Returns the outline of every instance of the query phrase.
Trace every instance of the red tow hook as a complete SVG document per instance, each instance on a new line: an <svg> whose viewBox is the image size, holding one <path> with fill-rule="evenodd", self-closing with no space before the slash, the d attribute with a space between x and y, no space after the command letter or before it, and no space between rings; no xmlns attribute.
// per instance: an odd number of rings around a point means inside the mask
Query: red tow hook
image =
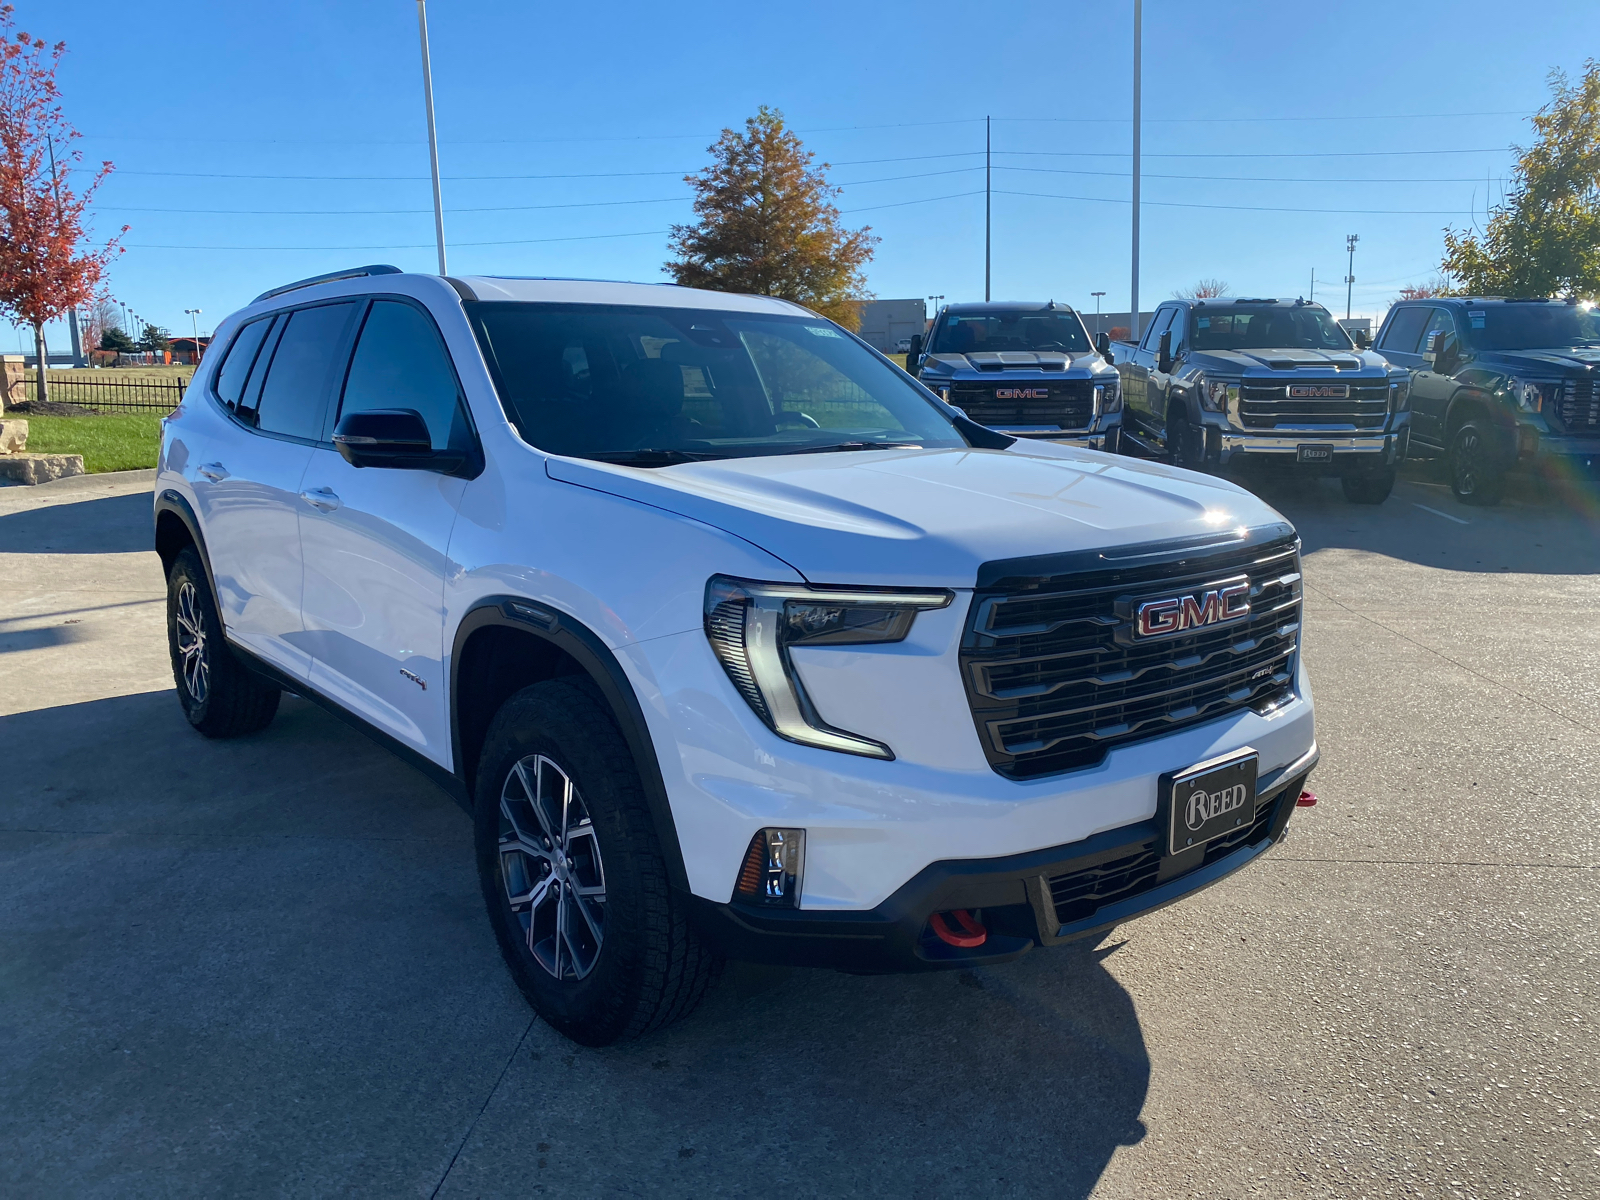
<svg viewBox="0 0 1600 1200"><path fill-rule="evenodd" d="M930 925L938 937L947 944L960 948L971 948L983 945L987 937L987 930L973 918L968 910L952 910L948 913L935 913L930 918ZM953 918L962 932L951 929L946 920L947 916Z"/></svg>
<svg viewBox="0 0 1600 1200"><path fill-rule="evenodd" d="M1317 805L1317 797L1308 790L1303 790L1300 794L1296 802L1298 807L1311 807Z"/></svg>

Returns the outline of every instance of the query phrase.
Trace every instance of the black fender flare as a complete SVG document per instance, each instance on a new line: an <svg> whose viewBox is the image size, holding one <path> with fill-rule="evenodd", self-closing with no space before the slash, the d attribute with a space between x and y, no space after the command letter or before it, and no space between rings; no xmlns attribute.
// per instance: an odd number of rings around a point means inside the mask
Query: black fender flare
<svg viewBox="0 0 1600 1200"><path fill-rule="evenodd" d="M634 759L664 857L669 882L676 891L689 892L687 874L668 795L646 719L634 689L614 654L591 629L564 612L520 596L494 595L477 600L462 618L453 635L450 680L450 722L454 774L464 783L472 776L462 751L458 678L463 648L473 633L487 626L505 626L551 643L578 663L608 703Z"/></svg>
<svg viewBox="0 0 1600 1200"><path fill-rule="evenodd" d="M171 513L184 524L201 559L208 583L213 597L219 597L208 551L199 520L187 498L177 491L169 488L162 491L156 497L152 519L152 530L153 542L159 550L159 528L163 514ZM218 619L223 620L220 597L217 602Z"/></svg>

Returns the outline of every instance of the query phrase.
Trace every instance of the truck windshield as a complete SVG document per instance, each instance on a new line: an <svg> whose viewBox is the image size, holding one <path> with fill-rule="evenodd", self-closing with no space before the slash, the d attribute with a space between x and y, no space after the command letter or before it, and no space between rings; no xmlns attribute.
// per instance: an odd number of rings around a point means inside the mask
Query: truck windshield
<svg viewBox="0 0 1600 1200"><path fill-rule="evenodd" d="M935 405L901 372L823 319L666 308L485 302L466 306L508 417L529 444L553 453L645 467L705 459L903 446L963 447L968 444Z"/></svg>
<svg viewBox="0 0 1600 1200"><path fill-rule="evenodd" d="M1193 310L1192 348L1196 350L1233 350L1283 348L1349 350L1354 347L1348 336L1326 310L1316 307L1265 306L1254 308L1240 306L1209 311Z"/></svg>
<svg viewBox="0 0 1600 1200"><path fill-rule="evenodd" d="M957 313L947 312L934 332L929 353L963 354L1000 351L1045 351L1083 353L1091 351L1089 339L1080 319L1075 312L1056 310Z"/></svg>
<svg viewBox="0 0 1600 1200"><path fill-rule="evenodd" d="M1555 302L1539 304L1509 304L1467 309L1466 315L1472 346L1479 350L1565 349L1600 344L1600 310L1590 307Z"/></svg>

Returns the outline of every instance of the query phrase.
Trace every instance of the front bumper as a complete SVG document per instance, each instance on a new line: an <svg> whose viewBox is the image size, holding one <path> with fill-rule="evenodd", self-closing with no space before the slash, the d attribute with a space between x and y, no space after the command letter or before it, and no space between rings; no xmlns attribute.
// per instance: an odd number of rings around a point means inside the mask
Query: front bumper
<svg viewBox="0 0 1600 1200"><path fill-rule="evenodd" d="M860 974L897 973L975 967L1012 961L1033 948L1091 937L1187 897L1248 865L1283 837L1301 791L1319 756L1315 745L1301 759L1261 778L1256 822L1240 832L1179 855L1160 856L1161 832L1154 818L1100 833L1075 843L997 858L940 861L930 864L878 906L867 910L779 910L687 897L700 935L726 957L758 962L832 968ZM929 916L954 909L976 911L989 933L984 945L968 949L949 946L931 933Z"/></svg>
<svg viewBox="0 0 1600 1200"><path fill-rule="evenodd" d="M1278 429L1271 432L1244 432L1232 429L1206 426L1207 456L1222 465L1238 459L1259 458L1264 461L1280 461L1298 458L1300 445L1313 445L1330 449L1333 454L1332 465L1338 468L1373 465L1395 465L1406 457L1409 441L1409 426L1377 434L1336 432L1324 429Z"/></svg>
<svg viewBox="0 0 1600 1200"><path fill-rule="evenodd" d="M1567 436L1545 432L1530 424L1524 423L1518 425L1518 461L1525 463L1535 462L1561 467L1566 473L1600 477L1600 438Z"/></svg>

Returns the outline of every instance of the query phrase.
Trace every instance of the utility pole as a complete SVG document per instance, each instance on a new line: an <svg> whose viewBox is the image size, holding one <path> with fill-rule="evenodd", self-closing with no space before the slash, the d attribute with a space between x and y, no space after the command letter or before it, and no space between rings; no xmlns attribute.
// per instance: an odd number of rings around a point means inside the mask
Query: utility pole
<svg viewBox="0 0 1600 1200"><path fill-rule="evenodd" d="M985 208L985 302L991 299L991 123L991 118L986 115Z"/></svg>
<svg viewBox="0 0 1600 1200"><path fill-rule="evenodd" d="M202 312L200 308L184 309L185 314L190 315L191 319L193 335L193 365L198 365L200 361L200 348L198 339L197 316Z"/></svg>
<svg viewBox="0 0 1600 1200"><path fill-rule="evenodd" d="M1101 298L1107 293L1104 291L1095 291L1091 293L1096 298L1096 327L1095 334L1097 341L1101 331Z"/></svg>
<svg viewBox="0 0 1600 1200"><path fill-rule="evenodd" d="M1309 299L1311 303L1315 303L1315 268L1312 268L1311 275L1311 283Z"/></svg>
<svg viewBox="0 0 1600 1200"><path fill-rule="evenodd" d="M431 71L425 7L425 0L417 0L424 92L433 194L439 275L447 275L444 227L442 213L442 200L431 77Z"/></svg>
<svg viewBox="0 0 1600 1200"><path fill-rule="evenodd" d="M1349 255L1349 267L1345 281L1347 285L1347 312L1346 321L1351 318L1352 297L1355 278L1353 272L1353 258L1356 246L1359 241L1359 235L1350 233L1347 237L1347 248Z"/></svg>
<svg viewBox="0 0 1600 1200"><path fill-rule="evenodd" d="M1140 228L1142 68L1142 0L1134 0L1132 143L1131 316L1131 338L1136 344L1140 337L1139 283L1140 275Z"/></svg>

